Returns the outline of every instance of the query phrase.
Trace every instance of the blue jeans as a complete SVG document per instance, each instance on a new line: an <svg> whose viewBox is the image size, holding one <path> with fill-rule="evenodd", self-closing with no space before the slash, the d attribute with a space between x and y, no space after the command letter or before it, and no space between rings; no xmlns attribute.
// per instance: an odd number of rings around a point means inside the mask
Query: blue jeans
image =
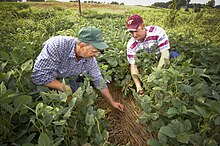
<svg viewBox="0 0 220 146"><path fill-rule="evenodd" d="M78 77L77 79L73 80L69 80L69 84L72 91L73 94L80 86L80 84L84 82L84 77Z"/></svg>
<svg viewBox="0 0 220 146"><path fill-rule="evenodd" d="M74 80L69 80L69 84L72 91L73 94L79 87L80 86L79 83Z"/></svg>
<svg viewBox="0 0 220 146"><path fill-rule="evenodd" d="M174 51L170 51L170 58L177 58L180 54L179 53Z"/></svg>

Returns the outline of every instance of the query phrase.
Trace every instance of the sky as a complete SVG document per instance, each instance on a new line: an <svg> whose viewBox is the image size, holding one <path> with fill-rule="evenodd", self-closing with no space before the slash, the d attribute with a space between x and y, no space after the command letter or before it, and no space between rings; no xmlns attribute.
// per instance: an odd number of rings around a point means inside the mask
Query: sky
<svg viewBox="0 0 220 146"><path fill-rule="evenodd" d="M118 2L120 5L120 3L124 3L126 5L142 5L147 6L151 5L156 2L167 2L171 0L93 0L94 1L100 2L104 2L108 3L113 2L111 1ZM199 3L204 4L208 2L208 0L191 0L190 3ZM216 5L220 5L220 0L215 0L215 3ZM92 0L81 0L82 2L85 1L92 1Z"/></svg>

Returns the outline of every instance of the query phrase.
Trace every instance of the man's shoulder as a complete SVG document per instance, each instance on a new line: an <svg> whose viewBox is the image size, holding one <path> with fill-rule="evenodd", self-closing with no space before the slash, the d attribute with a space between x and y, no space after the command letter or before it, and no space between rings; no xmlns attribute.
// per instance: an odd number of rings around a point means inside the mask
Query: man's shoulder
<svg viewBox="0 0 220 146"><path fill-rule="evenodd" d="M163 28L159 26L156 26L152 25L150 26L146 26L147 33L150 34L154 34L155 33L156 34L162 32L160 31L164 29Z"/></svg>
<svg viewBox="0 0 220 146"><path fill-rule="evenodd" d="M75 40L75 38L74 37L68 36L56 35L58 36L54 36L48 39L45 43L58 42L62 43L63 42Z"/></svg>

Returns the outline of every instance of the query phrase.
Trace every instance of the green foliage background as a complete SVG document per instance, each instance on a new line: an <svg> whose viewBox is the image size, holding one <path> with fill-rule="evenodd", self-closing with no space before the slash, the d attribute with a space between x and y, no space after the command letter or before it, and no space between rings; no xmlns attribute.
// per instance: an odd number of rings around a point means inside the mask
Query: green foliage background
<svg viewBox="0 0 220 146"><path fill-rule="evenodd" d="M105 130L108 123L105 118L106 111L97 107L95 103L100 96L91 88L89 76L85 81L83 86L75 94L52 91L44 87L34 85L30 79L31 72L35 58L40 52L42 43L52 36L59 35L65 35L77 37L77 33L80 28L93 25L101 29L106 41L110 47L98 59L105 80L114 80L117 86L119 86L123 89L125 99L128 94L133 94L143 111L139 122L147 123L148 127L146 127L149 133L156 133L155 137L152 136L148 141L151 146L158 145L218 145L220 141L220 66L220 23L219 10L213 9L203 9L198 13L171 10L145 7L136 7L119 12L107 13L101 12L96 9L89 10L85 9L80 17L76 7L72 8L67 8L58 3L48 3L55 7L44 8L34 7L39 3L1 3L0 12L0 49L0 79L1 83L0 88L0 145L6 145L10 144L21 145L111 145L108 141L108 132ZM171 50L175 50L181 53L180 57L166 61L166 66L160 70L156 69L156 59L154 55L141 52L137 55L136 62L140 69L141 73L139 77L143 84L146 96L142 97L136 94L134 85L129 72L129 65L126 59L126 44L130 36L126 33L125 22L128 16L135 13L139 14L144 18L146 25L159 25L165 29L170 39L171 46ZM70 103L66 103L67 98L70 94L73 98ZM114 6L122 8L127 6ZM63 80L64 85L67 80Z"/></svg>

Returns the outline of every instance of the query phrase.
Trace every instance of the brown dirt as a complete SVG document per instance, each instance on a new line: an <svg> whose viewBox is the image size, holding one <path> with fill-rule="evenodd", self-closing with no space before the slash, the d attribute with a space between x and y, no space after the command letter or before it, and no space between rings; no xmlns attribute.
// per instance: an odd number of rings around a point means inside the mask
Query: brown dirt
<svg viewBox="0 0 220 146"><path fill-rule="evenodd" d="M125 145L129 143L130 143L130 146L147 146L147 141L150 136L149 135L145 129L146 125L143 125L139 123L138 122L139 115L141 111L140 110L136 105L135 103L135 99L133 97L123 98L123 93L120 88L116 88L112 82L109 86L109 88L110 92L115 100L121 103L125 106L125 111L123 112L118 111L120 110L115 109L109 104L108 104L104 98L97 104L102 108L107 109L105 108L110 109L110 111L107 115L107 117L110 122L110 124L108 128L109 134L109 141L113 144L118 146Z"/></svg>

